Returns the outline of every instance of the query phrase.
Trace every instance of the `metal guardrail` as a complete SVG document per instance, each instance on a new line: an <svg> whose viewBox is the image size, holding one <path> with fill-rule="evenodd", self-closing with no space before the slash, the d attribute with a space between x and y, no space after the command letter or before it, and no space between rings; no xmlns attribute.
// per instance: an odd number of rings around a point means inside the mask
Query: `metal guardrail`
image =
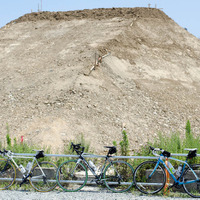
<svg viewBox="0 0 200 200"><path fill-rule="evenodd" d="M123 159L121 158L126 159L158 159L158 157L154 156L112 156L113 159L119 159L117 158ZM79 157L79 155L75 155L59 154L45 154L45 156L50 157ZM85 157L94 158L105 158L106 156L101 155L97 155L85 153L83 156ZM26 153L14 153L14 155L19 156L33 156L36 154ZM171 156L178 156L185 157L189 154L181 154L175 153L171 153ZM197 157L200 157L200 154L197 154Z"/></svg>
<svg viewBox="0 0 200 200"><path fill-rule="evenodd" d="M14 179L12 178L0 178L0 181L11 181ZM22 182L22 178L15 178L15 182ZM35 179L31 181L33 182L42 181L38 179ZM48 182L56 182L56 180L48 180Z"/></svg>
<svg viewBox="0 0 200 200"><path fill-rule="evenodd" d="M117 158L123 159L121 158L126 159L158 159L158 157L154 156L112 156L113 159L119 159ZM45 154L45 156L50 157L77 157L78 159L79 155L74 155L58 154ZM86 153L85 152L84 157L95 158L105 158L106 156L90 154ZM35 156L35 154L27 153L14 153L15 156ZM184 157L188 155L189 154L182 154L172 153L171 156L182 156ZM8 178L0 178L0 181L9 181L12 179ZM21 182L22 179L20 178L16 178L15 181L17 182ZM92 184L92 182L88 181L87 184ZM51 182L56 182L56 180L51 180ZM200 154L197 154L198 157L200 157ZM150 183L151 185L155 183ZM126 184L128 183L124 183L122 184ZM147 184L145 183L144 183L142 184ZM159 184L157 183L156 183L154 184ZM37 181L36 179L35 181ZM95 184L94 182L93 184Z"/></svg>

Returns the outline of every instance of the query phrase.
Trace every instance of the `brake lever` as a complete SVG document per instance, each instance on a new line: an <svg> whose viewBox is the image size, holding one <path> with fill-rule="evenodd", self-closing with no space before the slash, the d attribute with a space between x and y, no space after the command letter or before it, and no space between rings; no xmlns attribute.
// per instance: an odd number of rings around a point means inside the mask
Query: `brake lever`
<svg viewBox="0 0 200 200"><path fill-rule="evenodd" d="M151 152L152 151L155 149L153 147L149 146L149 155Z"/></svg>
<svg viewBox="0 0 200 200"><path fill-rule="evenodd" d="M74 146L73 142L71 142L70 151L72 148L72 152L74 152Z"/></svg>
<svg viewBox="0 0 200 200"><path fill-rule="evenodd" d="M84 152L85 147L82 147L82 152Z"/></svg>
<svg viewBox="0 0 200 200"><path fill-rule="evenodd" d="M5 157L6 152L7 154L8 152L5 148L4 151L2 153Z"/></svg>
<svg viewBox="0 0 200 200"><path fill-rule="evenodd" d="M4 153L8 153L8 151L4 149Z"/></svg>

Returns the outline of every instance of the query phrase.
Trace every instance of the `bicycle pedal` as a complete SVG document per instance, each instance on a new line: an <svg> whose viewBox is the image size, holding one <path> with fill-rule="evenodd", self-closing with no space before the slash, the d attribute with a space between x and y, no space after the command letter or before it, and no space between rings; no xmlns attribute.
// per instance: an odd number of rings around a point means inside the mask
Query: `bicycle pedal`
<svg viewBox="0 0 200 200"><path fill-rule="evenodd" d="M175 188L180 189L182 188L182 185L175 185Z"/></svg>
<svg viewBox="0 0 200 200"><path fill-rule="evenodd" d="M181 185L178 185L178 184L174 182L172 185L167 188L167 190L169 190L174 187L176 187L178 190L178 187Z"/></svg>
<svg viewBox="0 0 200 200"><path fill-rule="evenodd" d="M26 179L23 179L21 183L20 182L20 187L24 184L28 184L30 182Z"/></svg>

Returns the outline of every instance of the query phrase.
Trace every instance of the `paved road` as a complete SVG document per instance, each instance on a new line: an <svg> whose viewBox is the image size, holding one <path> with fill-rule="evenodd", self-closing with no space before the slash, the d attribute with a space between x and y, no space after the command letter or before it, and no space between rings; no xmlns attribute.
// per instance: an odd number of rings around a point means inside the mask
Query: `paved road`
<svg viewBox="0 0 200 200"><path fill-rule="evenodd" d="M43 193L27 191L19 190L21 191L10 190L6 190L4 191L0 191L0 199L5 200L192 200L193 198L182 198L172 198L161 196L147 196L145 195L141 196L138 192L137 194L127 193L114 193L106 191L83 191L75 192L71 193L53 191L45 193Z"/></svg>

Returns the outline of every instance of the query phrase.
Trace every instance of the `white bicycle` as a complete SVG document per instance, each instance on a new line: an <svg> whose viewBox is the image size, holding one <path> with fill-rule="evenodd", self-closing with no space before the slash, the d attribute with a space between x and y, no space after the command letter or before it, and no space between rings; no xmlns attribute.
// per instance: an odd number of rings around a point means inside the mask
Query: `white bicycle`
<svg viewBox="0 0 200 200"><path fill-rule="evenodd" d="M57 184L56 180L56 176L57 166L53 163L46 161L39 162L38 159L44 157L44 153L43 150L35 150L37 155L33 156L21 156L15 155L13 152L5 150L3 151L0 150L0 155L4 157L3 159L0 159L0 190L9 189L7 188L11 187L14 182L16 178L16 168L20 171L23 177L20 186L20 188L22 184L30 182L31 186L36 190L40 192L45 192L53 190L56 186ZM14 158L17 159L32 159L32 161L29 161L25 169L21 164L19 165L15 162Z"/></svg>

